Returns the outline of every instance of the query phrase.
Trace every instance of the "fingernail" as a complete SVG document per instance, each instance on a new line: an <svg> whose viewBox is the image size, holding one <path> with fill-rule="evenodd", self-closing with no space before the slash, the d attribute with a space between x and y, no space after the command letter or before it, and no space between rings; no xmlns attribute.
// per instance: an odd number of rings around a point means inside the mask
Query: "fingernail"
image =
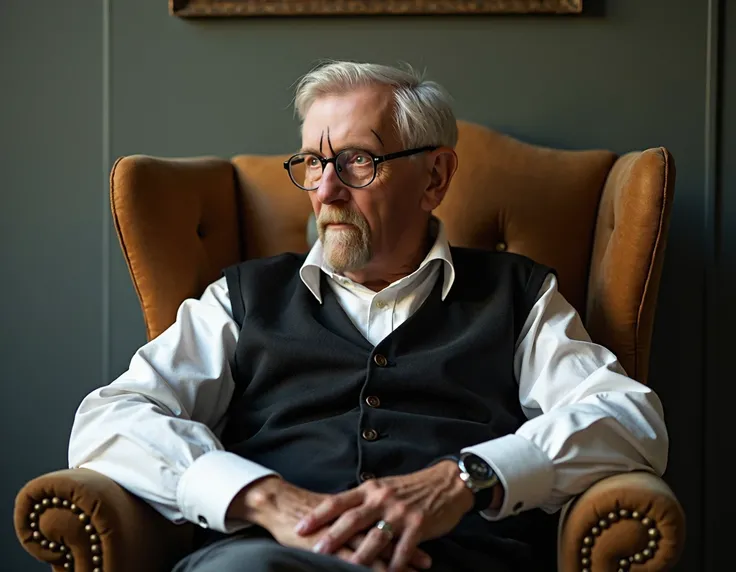
<svg viewBox="0 0 736 572"><path fill-rule="evenodd" d="M432 560L430 556L426 555L424 555L421 559L421 567L425 569L429 569L430 568L432 564Z"/></svg>
<svg viewBox="0 0 736 572"><path fill-rule="evenodd" d="M307 522L305 520L301 520L296 526L294 531L298 534L302 533L306 530L307 526Z"/></svg>
<svg viewBox="0 0 736 572"><path fill-rule="evenodd" d="M313 546L312 551L316 553L321 553L326 546L326 542L324 540L320 540L318 543Z"/></svg>

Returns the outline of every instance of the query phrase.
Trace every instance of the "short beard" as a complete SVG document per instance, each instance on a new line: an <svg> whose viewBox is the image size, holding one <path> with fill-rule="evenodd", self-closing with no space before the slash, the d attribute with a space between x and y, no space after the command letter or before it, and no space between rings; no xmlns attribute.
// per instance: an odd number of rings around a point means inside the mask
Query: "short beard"
<svg viewBox="0 0 736 572"><path fill-rule="evenodd" d="M325 260L337 273L353 272L361 269L371 260L372 256L370 227L364 217L358 212L347 208L333 207L323 207L317 220L317 230L323 246L323 252ZM352 227L337 229L329 229L327 224L348 224Z"/></svg>

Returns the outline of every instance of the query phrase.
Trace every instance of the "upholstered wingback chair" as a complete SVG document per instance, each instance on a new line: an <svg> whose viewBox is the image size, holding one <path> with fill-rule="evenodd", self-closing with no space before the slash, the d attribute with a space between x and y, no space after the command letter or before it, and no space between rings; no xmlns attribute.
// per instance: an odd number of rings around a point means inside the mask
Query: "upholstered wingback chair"
<svg viewBox="0 0 736 572"><path fill-rule="evenodd" d="M475 125L461 122L458 148L459 167L445 200L435 214L445 222L451 244L521 253L558 270L561 291L581 314L593 339L614 351L629 375L645 383L647 379L651 336L674 187L675 170L671 155L664 147L619 156L607 151L570 152L532 146ZM231 160L204 158L174 160L131 155L117 161L111 175L111 207L118 235L143 310L148 338L153 339L174 322L177 308L185 298L199 296L225 267L244 259L307 249L307 223L311 210L307 194L293 187L281 165L286 157L238 156ZM106 477L88 470L63 470L31 480L16 496L15 526L19 540L32 555L51 564L56 571L113 572L165 571L191 547L193 525L172 525L147 505ZM561 517L558 569L565 572L629 570L643 572L668 569L678 560L684 543L684 515L680 505L664 481L648 473L638 472L603 479L581 495Z"/></svg>

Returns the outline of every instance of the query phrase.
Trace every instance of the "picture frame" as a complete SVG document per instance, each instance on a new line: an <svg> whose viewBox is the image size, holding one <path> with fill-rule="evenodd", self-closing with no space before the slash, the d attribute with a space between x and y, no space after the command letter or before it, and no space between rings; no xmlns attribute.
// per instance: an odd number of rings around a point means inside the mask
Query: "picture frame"
<svg viewBox="0 0 736 572"><path fill-rule="evenodd" d="M172 15L185 18L216 17L318 16L419 15L438 15L527 14L581 14L583 0L169 0L169 10Z"/></svg>

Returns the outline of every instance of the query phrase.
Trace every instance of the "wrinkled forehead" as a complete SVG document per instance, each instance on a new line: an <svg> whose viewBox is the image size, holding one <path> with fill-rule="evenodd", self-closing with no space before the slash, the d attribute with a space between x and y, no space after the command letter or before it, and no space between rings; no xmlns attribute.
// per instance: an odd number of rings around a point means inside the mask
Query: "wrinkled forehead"
<svg viewBox="0 0 736 572"><path fill-rule="evenodd" d="M302 126L302 146L326 153L330 150L354 146L377 150L386 149L396 150L398 141L394 117L394 97L390 88L372 87L339 94L324 95L317 98L306 113Z"/></svg>

